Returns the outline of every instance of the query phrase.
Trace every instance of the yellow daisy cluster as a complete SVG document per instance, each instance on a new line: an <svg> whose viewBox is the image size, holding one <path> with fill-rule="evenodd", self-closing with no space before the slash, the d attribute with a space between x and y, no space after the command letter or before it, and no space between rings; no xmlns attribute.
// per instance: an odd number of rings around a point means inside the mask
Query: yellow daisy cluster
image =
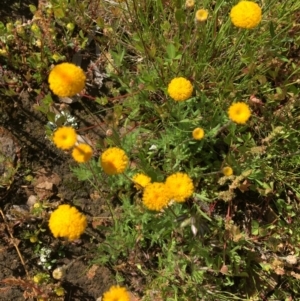
<svg viewBox="0 0 300 301"><path fill-rule="evenodd" d="M195 21L198 22L203 22L207 20L208 16L208 11L204 9L200 9L196 11L195 17Z"/></svg>
<svg viewBox="0 0 300 301"><path fill-rule="evenodd" d="M111 147L103 152L100 158L100 163L105 173L109 175L113 175L120 174L124 172L128 164L129 160L124 150L121 149L117 147Z"/></svg>
<svg viewBox="0 0 300 301"><path fill-rule="evenodd" d="M55 238L59 237L63 237L69 239L70 241L74 240L79 239L80 235L84 232L87 225L86 217L75 208L68 205L60 205L53 213L52 211L49 221L49 227L51 231Z"/></svg>
<svg viewBox="0 0 300 301"><path fill-rule="evenodd" d="M231 176L233 173L233 169L229 166L227 166L222 169L222 173L226 176Z"/></svg>
<svg viewBox="0 0 300 301"><path fill-rule="evenodd" d="M191 179L188 175L184 173L178 172L167 177L165 183L161 183L157 182L151 183L151 179L147 176L143 174L137 174L133 179L142 187L144 187L142 200L144 205L150 210L160 211L168 205L171 200L179 203L183 202L192 195L194 191L194 187L193 183Z"/></svg>
<svg viewBox="0 0 300 301"><path fill-rule="evenodd" d="M203 128L195 128L192 133L193 138L196 140L200 140L204 138L205 133Z"/></svg>
<svg viewBox="0 0 300 301"><path fill-rule="evenodd" d="M64 126L59 128L54 132L53 137L53 141L57 148L63 149L64 150L68 150L72 148L75 144L77 140L77 135L75 129L71 127Z"/></svg>
<svg viewBox="0 0 300 301"><path fill-rule="evenodd" d="M138 173L132 177L132 179L135 184L136 185L134 185L136 189L140 190L144 188L151 182L151 178L146 175L142 173Z"/></svg>
<svg viewBox="0 0 300 301"><path fill-rule="evenodd" d="M170 200L166 185L163 183L154 182L147 185L144 190L142 199L143 203L149 210L160 211L165 207L167 206Z"/></svg>
<svg viewBox="0 0 300 301"><path fill-rule="evenodd" d="M229 118L233 121L239 124L244 124L247 122L251 115L251 112L249 106L245 103L242 102L238 102L233 104L229 107L228 112Z"/></svg>
<svg viewBox="0 0 300 301"><path fill-rule="evenodd" d="M57 65L51 70L49 75L48 80L50 87L54 94L60 97L69 97L73 96L78 93L83 89L85 85L86 77L84 71L79 67L71 63L62 63Z"/></svg>
<svg viewBox="0 0 300 301"><path fill-rule="evenodd" d="M113 286L106 292L103 295L102 301L130 301L130 295L128 291L123 287L121 287L117 285L118 286Z"/></svg>
<svg viewBox="0 0 300 301"><path fill-rule="evenodd" d="M165 184L170 198L171 199L177 202L183 202L192 195L194 191L194 187L193 183L191 179L187 174L179 172L178 172L167 177Z"/></svg>
<svg viewBox="0 0 300 301"><path fill-rule="evenodd" d="M77 141L77 135L75 129L71 127L64 126L59 128L54 132L53 137L53 141L57 148L59 148L65 150L69 150L73 147L72 155L73 159L79 163L84 163L90 160L93 154L93 151L90 145L83 143L82 143L75 145Z"/></svg>
<svg viewBox="0 0 300 301"><path fill-rule="evenodd" d="M241 1L231 9L230 16L232 23L237 27L246 29L250 29L254 28L261 22L262 16L262 11L260 7L257 3L250 1Z"/></svg>
<svg viewBox="0 0 300 301"><path fill-rule="evenodd" d="M195 0L186 0L185 4L185 8L187 9L191 9L194 8L195 2Z"/></svg>
<svg viewBox="0 0 300 301"><path fill-rule="evenodd" d="M188 99L192 96L193 91L193 87L190 81L182 77L178 77L173 79L172 79L168 86L168 93L170 97L176 101L181 102L179 101L184 101Z"/></svg>
<svg viewBox="0 0 300 301"><path fill-rule="evenodd" d="M83 143L81 143L73 147L72 155L73 159L79 163L84 163L90 160L93 154L93 151L90 145Z"/></svg>

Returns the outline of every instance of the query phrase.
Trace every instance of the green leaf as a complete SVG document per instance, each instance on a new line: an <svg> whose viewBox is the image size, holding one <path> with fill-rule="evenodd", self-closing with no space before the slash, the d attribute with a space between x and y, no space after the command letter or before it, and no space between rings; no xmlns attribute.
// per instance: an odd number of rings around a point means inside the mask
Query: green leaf
<svg viewBox="0 0 300 301"><path fill-rule="evenodd" d="M35 5L29 4L29 8L32 14L34 14L36 11L37 10Z"/></svg>
<svg viewBox="0 0 300 301"><path fill-rule="evenodd" d="M174 59L176 54L176 49L174 45L172 44L168 44L166 48L166 51L168 55L169 59Z"/></svg>
<svg viewBox="0 0 300 301"><path fill-rule="evenodd" d="M57 8L53 8L53 11L56 18L63 18L65 15L63 9L59 7L55 7Z"/></svg>
<svg viewBox="0 0 300 301"><path fill-rule="evenodd" d="M62 115L56 120L55 124L56 122L57 127L63 126L66 121L66 117L63 115Z"/></svg>
<svg viewBox="0 0 300 301"><path fill-rule="evenodd" d="M50 93L49 93L42 99L42 103L45 105L50 106L53 102L53 101L52 97Z"/></svg>
<svg viewBox="0 0 300 301"><path fill-rule="evenodd" d="M259 223L257 221L253 220L251 224L251 231L252 235L253 235L257 236L259 233Z"/></svg>
<svg viewBox="0 0 300 301"><path fill-rule="evenodd" d="M176 9L175 15L176 21L179 23L183 23L185 20L185 13L182 9L178 9L177 11Z"/></svg>
<svg viewBox="0 0 300 301"><path fill-rule="evenodd" d="M47 115L48 122L49 121L54 123L55 121L55 113L51 112L48 112Z"/></svg>
<svg viewBox="0 0 300 301"><path fill-rule="evenodd" d="M80 181L85 181L92 178L93 176L93 174L91 170L84 168L84 166L80 166L82 167L78 167L72 168L72 171L78 179Z"/></svg>
<svg viewBox="0 0 300 301"><path fill-rule="evenodd" d="M109 102L108 101L107 97L96 97L95 102L96 102L101 105L105 105Z"/></svg>

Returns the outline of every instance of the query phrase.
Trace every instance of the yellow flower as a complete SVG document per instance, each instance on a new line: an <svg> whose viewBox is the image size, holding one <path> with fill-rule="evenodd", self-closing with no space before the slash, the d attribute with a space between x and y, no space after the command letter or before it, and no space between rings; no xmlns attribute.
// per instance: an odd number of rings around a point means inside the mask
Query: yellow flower
<svg viewBox="0 0 300 301"><path fill-rule="evenodd" d="M168 93L172 99L173 99L176 101L184 101L191 97L193 91L193 87L190 81L182 77L178 77L173 79L172 79L168 86Z"/></svg>
<svg viewBox="0 0 300 301"><path fill-rule="evenodd" d="M226 176L231 176L233 173L233 169L231 167L227 166L228 167L224 167L222 170L222 173Z"/></svg>
<svg viewBox="0 0 300 301"><path fill-rule="evenodd" d="M7 50L3 48L4 49L0 49L0 55L5 56L7 56L8 55Z"/></svg>
<svg viewBox="0 0 300 301"><path fill-rule="evenodd" d="M194 193L194 186L192 180L187 174L179 172L168 176L165 183L170 199L171 199L177 202L183 202Z"/></svg>
<svg viewBox="0 0 300 301"><path fill-rule="evenodd" d="M33 277L33 281L36 283L38 283L42 282L43 278L44 277L40 274L38 274Z"/></svg>
<svg viewBox="0 0 300 301"><path fill-rule="evenodd" d="M54 290L57 296L64 296L65 295L65 291L64 288L60 287L56 287L55 290Z"/></svg>
<svg viewBox="0 0 300 301"><path fill-rule="evenodd" d="M256 27L261 21L262 15L262 11L258 4L254 2L250 1L241 1L231 9L230 16L232 23L237 27L248 29L250 29Z"/></svg>
<svg viewBox="0 0 300 301"><path fill-rule="evenodd" d="M195 128L192 133L193 138L196 140L201 140L204 136L205 134L203 129L201 128Z"/></svg>
<svg viewBox="0 0 300 301"><path fill-rule="evenodd" d="M103 169L106 174L111 175L119 174L124 172L128 164L128 158L125 152L121 149L116 147L112 147L103 152L100 159L101 159L101 165Z"/></svg>
<svg viewBox="0 0 300 301"><path fill-rule="evenodd" d="M192 9L193 8L195 4L195 0L186 0L185 4L185 8L188 9Z"/></svg>
<svg viewBox="0 0 300 301"><path fill-rule="evenodd" d="M248 105L245 103L242 102L238 102L233 104L229 107L228 112L229 118L233 121L239 124L244 124L247 122L251 115L251 112Z"/></svg>
<svg viewBox="0 0 300 301"><path fill-rule="evenodd" d="M196 11L195 17L195 21L198 22L203 22L207 20L208 16L208 11L204 9L200 9Z"/></svg>
<svg viewBox="0 0 300 301"><path fill-rule="evenodd" d="M160 211L161 210L168 205L169 199L170 201L169 195L166 189L166 185L163 183L154 182L149 184L145 187L142 199L143 200L143 204L150 210Z"/></svg>
<svg viewBox="0 0 300 301"><path fill-rule="evenodd" d="M137 173L139 174L134 175L132 179L135 183L135 185L134 185L136 189L140 189L144 188L151 182L151 178L146 175L142 173Z"/></svg>
<svg viewBox="0 0 300 301"><path fill-rule="evenodd" d="M72 155L73 159L79 163L84 163L90 160L93 154L93 152L91 146L87 144L82 143L75 146L72 152Z"/></svg>
<svg viewBox="0 0 300 301"><path fill-rule="evenodd" d="M49 221L49 227L51 231L55 238L60 237L64 237L69 239L70 241L78 239L83 232L84 232L87 225L86 217L75 208L68 205L60 205L53 213L52 211Z"/></svg>
<svg viewBox="0 0 300 301"><path fill-rule="evenodd" d="M48 80L50 87L54 94L58 95L60 97L69 97L73 96L81 91L85 87L85 83L86 77L84 71L79 67L73 64L69 63L62 63L55 66L50 72Z"/></svg>
<svg viewBox="0 0 300 301"><path fill-rule="evenodd" d="M67 150L73 147L75 144L77 140L77 136L76 132L74 128L64 126L59 128L54 132L53 137L53 141L56 146L57 147L64 150Z"/></svg>
<svg viewBox="0 0 300 301"><path fill-rule="evenodd" d="M108 291L103 294L103 298L102 301L128 301L130 300L130 296L128 290L127 292L126 288L118 286L112 286Z"/></svg>

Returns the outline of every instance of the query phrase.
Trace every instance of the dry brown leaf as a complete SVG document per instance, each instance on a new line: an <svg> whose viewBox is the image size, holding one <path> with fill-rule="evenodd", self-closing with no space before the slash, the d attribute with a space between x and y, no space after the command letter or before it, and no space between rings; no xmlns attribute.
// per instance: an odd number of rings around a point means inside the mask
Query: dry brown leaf
<svg viewBox="0 0 300 301"><path fill-rule="evenodd" d="M53 183L46 181L41 183L40 183L36 185L36 188L41 189L52 190L53 186Z"/></svg>
<svg viewBox="0 0 300 301"><path fill-rule="evenodd" d="M99 201L101 196L100 196L99 192L95 190L96 191L92 191L90 194L90 197L92 201Z"/></svg>
<svg viewBox="0 0 300 301"><path fill-rule="evenodd" d="M228 267L225 265L223 265L220 270L220 273L225 274L229 273L228 272Z"/></svg>
<svg viewBox="0 0 300 301"><path fill-rule="evenodd" d="M291 277L292 276L297 279L299 280L300 278L300 274L296 273L292 271L291 273Z"/></svg>
<svg viewBox="0 0 300 301"><path fill-rule="evenodd" d="M86 274L88 279L93 279L95 276L96 272L99 267L100 266L94 265L88 270L87 274Z"/></svg>
<svg viewBox="0 0 300 301"><path fill-rule="evenodd" d="M249 188L251 185L250 180L249 182L246 178L246 180L238 186L239 190L243 193L249 190Z"/></svg>
<svg viewBox="0 0 300 301"><path fill-rule="evenodd" d="M130 301L139 301L141 300L132 294L134 293L129 292L130 296Z"/></svg>
<svg viewBox="0 0 300 301"><path fill-rule="evenodd" d="M278 275L284 275L285 274L285 270L283 268L279 267L278 266L275 270L275 273Z"/></svg>
<svg viewBox="0 0 300 301"><path fill-rule="evenodd" d="M252 94L249 99L249 103L252 104L250 103L257 105L263 105L263 101L262 103L261 99L257 98L256 96Z"/></svg>
<svg viewBox="0 0 300 301"><path fill-rule="evenodd" d="M35 178L33 182L34 190L39 199L47 199L55 194L55 186L58 186L61 180L61 179L57 174L50 171L47 171L43 168L37 172L37 176Z"/></svg>

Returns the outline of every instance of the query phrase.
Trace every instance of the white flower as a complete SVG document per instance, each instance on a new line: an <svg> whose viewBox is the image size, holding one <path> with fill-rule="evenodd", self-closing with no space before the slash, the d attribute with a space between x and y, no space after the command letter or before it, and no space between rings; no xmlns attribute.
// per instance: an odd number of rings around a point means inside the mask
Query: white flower
<svg viewBox="0 0 300 301"><path fill-rule="evenodd" d="M149 149L150 151L155 150L157 150L157 146L155 145L151 145Z"/></svg>

